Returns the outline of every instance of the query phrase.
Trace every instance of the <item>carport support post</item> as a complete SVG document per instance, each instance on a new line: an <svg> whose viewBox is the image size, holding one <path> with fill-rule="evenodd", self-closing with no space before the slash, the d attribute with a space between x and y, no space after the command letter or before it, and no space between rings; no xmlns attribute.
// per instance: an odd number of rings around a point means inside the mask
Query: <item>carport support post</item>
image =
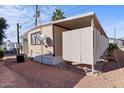
<svg viewBox="0 0 124 93"><path fill-rule="evenodd" d="M94 17L92 15L91 20L91 25L93 32L94 33ZM92 66L92 74L94 74L94 57L93 59L92 63L93 61ZM94 34L93 35L93 56L94 54Z"/></svg>
<svg viewBox="0 0 124 93"><path fill-rule="evenodd" d="M95 17L91 16L91 26L94 27L94 18Z"/></svg>
<svg viewBox="0 0 124 93"><path fill-rule="evenodd" d="M94 65L92 65L92 74L94 74Z"/></svg>

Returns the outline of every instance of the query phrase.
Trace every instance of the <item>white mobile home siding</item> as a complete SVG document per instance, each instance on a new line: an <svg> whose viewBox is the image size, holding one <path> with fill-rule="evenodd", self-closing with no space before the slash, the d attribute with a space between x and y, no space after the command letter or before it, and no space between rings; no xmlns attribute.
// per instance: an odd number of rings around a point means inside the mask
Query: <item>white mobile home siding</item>
<svg viewBox="0 0 124 93"><path fill-rule="evenodd" d="M34 33L41 31L42 31L43 34L47 37L51 38L53 42L53 36L52 25L47 25L49 26L44 26L31 31L28 33L28 48L29 52L28 55L33 57L35 61L37 61L41 62L42 60L41 56L44 55L46 55L50 53L53 53L53 46L47 48L42 44L36 45L32 45L31 42L31 34Z"/></svg>
<svg viewBox="0 0 124 93"><path fill-rule="evenodd" d="M55 56L62 56L62 32L66 31L67 29L54 25L53 29L54 27L54 41L55 49L54 47Z"/></svg>

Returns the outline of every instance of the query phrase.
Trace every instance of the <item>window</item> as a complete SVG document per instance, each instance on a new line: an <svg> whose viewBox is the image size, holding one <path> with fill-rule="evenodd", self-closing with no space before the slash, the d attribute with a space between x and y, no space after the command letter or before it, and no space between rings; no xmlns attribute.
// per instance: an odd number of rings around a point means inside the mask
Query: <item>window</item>
<svg viewBox="0 0 124 93"><path fill-rule="evenodd" d="M38 38L39 34L40 36L40 32L35 32L37 33L32 33L31 36L31 44L34 45L39 45L40 43L39 39Z"/></svg>

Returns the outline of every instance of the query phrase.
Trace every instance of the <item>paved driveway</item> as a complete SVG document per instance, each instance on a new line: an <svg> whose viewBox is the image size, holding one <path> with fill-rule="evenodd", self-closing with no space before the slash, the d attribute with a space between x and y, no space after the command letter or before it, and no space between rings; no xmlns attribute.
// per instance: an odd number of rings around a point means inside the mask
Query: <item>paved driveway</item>
<svg viewBox="0 0 124 93"><path fill-rule="evenodd" d="M116 59L114 60L109 60L109 62L104 63L103 69L102 70L102 74L98 76L86 76L86 75L76 71L73 71L69 69L63 69L58 67L52 66L47 65L34 62L30 61L23 63L17 63L15 59L13 58L8 58L7 62L0 62L0 87L90 87L88 88L95 87L114 87L112 88L120 87L124 87L124 52L121 50L119 49L115 51L115 52L118 59L118 62L116 62ZM117 57L113 56L113 58L115 58ZM114 54L113 52L112 54Z"/></svg>

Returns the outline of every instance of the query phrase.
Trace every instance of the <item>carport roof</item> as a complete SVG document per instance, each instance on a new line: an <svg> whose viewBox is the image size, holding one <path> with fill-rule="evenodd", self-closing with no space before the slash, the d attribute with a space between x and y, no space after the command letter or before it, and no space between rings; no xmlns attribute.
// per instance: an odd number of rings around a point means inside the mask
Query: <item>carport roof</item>
<svg viewBox="0 0 124 93"><path fill-rule="evenodd" d="M91 16L95 14L94 12L90 12L86 13L78 15L65 18L60 20L54 21L52 22L53 24L61 22L67 21L79 18L82 18L87 16Z"/></svg>
<svg viewBox="0 0 124 93"><path fill-rule="evenodd" d="M76 29L84 27L87 27L91 25L91 19L93 16L94 20L94 25L97 25L97 27L100 27L102 33L108 38L106 34L99 21L96 15L95 16L95 12L91 12L87 13L75 16L69 17L56 21L52 22L53 26L54 24L59 26L64 27L71 30L72 29Z"/></svg>
<svg viewBox="0 0 124 93"><path fill-rule="evenodd" d="M107 37L106 33L105 32L97 18L95 14L95 12L89 12L87 13L86 13L79 15L69 17L59 20L51 22L44 24L41 25L33 28L26 32L25 34L33 30L41 27L44 26L58 24L69 23L69 20L71 23L72 19L74 22L74 19L76 23L77 21L79 25L81 21L79 22L80 19L87 20L88 17L90 21L91 16L92 17L93 16L98 24L101 28L106 37ZM88 25L88 23L84 22L85 25ZM72 27L71 25L69 26L73 28L71 29L73 29L74 25ZM66 24L66 26L67 26L67 25Z"/></svg>

